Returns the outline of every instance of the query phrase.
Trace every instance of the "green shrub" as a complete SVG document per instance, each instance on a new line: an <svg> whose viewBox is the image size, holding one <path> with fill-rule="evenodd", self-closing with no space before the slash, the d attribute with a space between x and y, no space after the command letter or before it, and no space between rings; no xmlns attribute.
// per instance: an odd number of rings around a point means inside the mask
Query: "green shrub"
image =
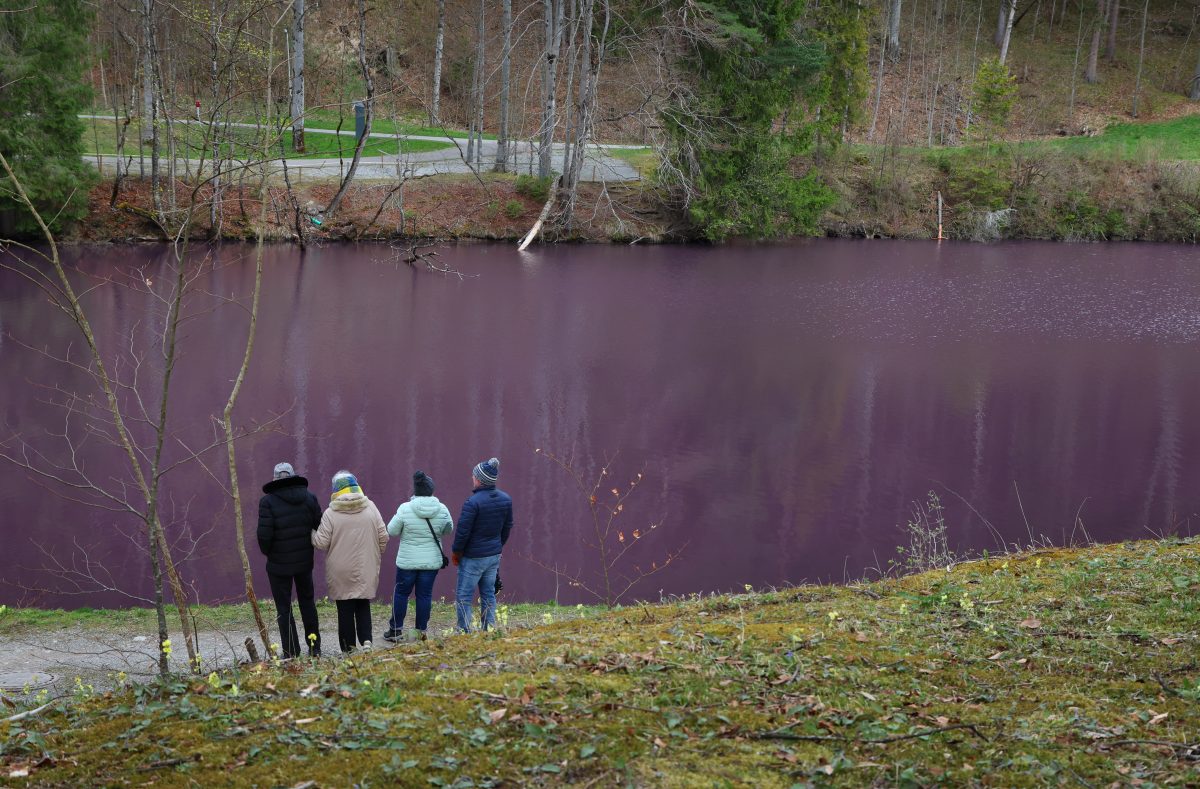
<svg viewBox="0 0 1200 789"><path fill-rule="evenodd" d="M949 193L955 201L965 201L976 207L992 210L997 210L1007 205L1012 189L1012 182L999 162L988 164L978 164L963 160L957 161L946 159L949 169Z"/></svg>
<svg viewBox="0 0 1200 789"><path fill-rule="evenodd" d="M515 187L517 193L543 203L548 199L553 179L523 174L517 176Z"/></svg>
<svg viewBox="0 0 1200 789"><path fill-rule="evenodd" d="M520 200L510 199L504 204L504 212L507 217L514 220L522 216L525 211L525 206Z"/></svg>

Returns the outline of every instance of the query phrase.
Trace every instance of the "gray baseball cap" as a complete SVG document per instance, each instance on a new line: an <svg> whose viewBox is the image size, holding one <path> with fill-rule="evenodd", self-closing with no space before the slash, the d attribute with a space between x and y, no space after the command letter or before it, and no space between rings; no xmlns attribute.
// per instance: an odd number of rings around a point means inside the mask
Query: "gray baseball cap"
<svg viewBox="0 0 1200 789"><path fill-rule="evenodd" d="M293 466L287 462L282 462L275 465L272 478L276 480L288 477L294 476L295 472Z"/></svg>

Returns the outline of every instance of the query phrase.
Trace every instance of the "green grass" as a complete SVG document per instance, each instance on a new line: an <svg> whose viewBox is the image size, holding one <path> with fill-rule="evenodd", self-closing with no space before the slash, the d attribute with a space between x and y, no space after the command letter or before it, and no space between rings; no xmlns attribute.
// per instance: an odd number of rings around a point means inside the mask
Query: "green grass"
<svg viewBox="0 0 1200 789"><path fill-rule="evenodd" d="M395 121L391 119L378 117L373 120L371 131L381 133L442 137L447 136L465 140L468 135L467 131L451 127L444 128L425 125L417 121L407 120ZM306 128L336 129L338 125L338 111L329 109L309 110L305 118ZM355 122L353 109L343 112L341 129L353 131ZM495 134L485 133L483 137L490 140L497 139Z"/></svg>
<svg viewBox="0 0 1200 789"><path fill-rule="evenodd" d="M288 130L284 135L284 149L288 159L338 158L340 145L341 156L348 160L354 155L354 135L310 134L305 135L306 151L302 156L291 150L291 134ZM394 155L398 152L411 153L434 151L452 148L454 143L420 140L401 140L371 137L364 149L363 156ZM85 152L109 155L116 153L117 133L113 121L88 121L83 138ZM179 123L174 126L178 157L198 159L201 154L199 148L205 141L203 129L198 123ZM261 155L261 142L255 129L233 129L235 155L240 158L254 158ZM126 133L125 156L136 156L140 127L132 123ZM269 147L273 156L279 156L280 147L277 140ZM161 143L163 155L167 155L166 140ZM212 152L208 150L205 158L211 158ZM228 142L222 149L228 151Z"/></svg>
<svg viewBox="0 0 1200 789"><path fill-rule="evenodd" d="M86 607L70 610L7 606L0 606L0 637L45 634L72 628L92 629L133 634L153 634L156 628L156 611L152 608L97 609ZM254 629L253 615L247 602L214 605L195 605L189 609L200 630ZM524 625L541 622L546 614L560 617L578 610L549 603L508 603L508 611L511 623ZM431 621L435 629L452 626L454 619L454 605L443 600L435 601ZM336 608L332 601L324 599L317 602L318 614L325 629L335 632ZM274 605L272 599L259 600L261 611L270 628L274 629ZM373 604L374 621L386 621L391 613L390 603ZM168 624L172 631L178 630L177 613L173 607L168 607ZM585 606L583 611L596 612L593 606Z"/></svg>
<svg viewBox="0 0 1200 789"><path fill-rule="evenodd" d="M847 587L810 587L689 599L567 618L534 628L446 638L335 660L238 669L206 679L178 677L93 698L85 691L9 728L0 752L1 775L27 769L34 785L221 782L237 788L313 781L321 785L777 787L810 786L1180 786L1200 784L1200 763L1192 757L1200 724L1200 671L1195 662L1200 621L1200 543L1194 538L1032 553L968 563L930 573Z"/></svg>
<svg viewBox="0 0 1200 789"><path fill-rule="evenodd" d="M1138 123L1119 123L1108 126L1102 134L1091 137L1074 137L1026 143L1030 147L1046 147L1081 155L1103 155L1127 159L1200 160L1200 115L1193 115L1160 122Z"/></svg>
<svg viewBox="0 0 1200 789"><path fill-rule="evenodd" d="M648 177L657 168L659 160L658 153L649 147L641 148L614 148L602 147L603 152L609 156L625 161L640 172L644 177Z"/></svg>

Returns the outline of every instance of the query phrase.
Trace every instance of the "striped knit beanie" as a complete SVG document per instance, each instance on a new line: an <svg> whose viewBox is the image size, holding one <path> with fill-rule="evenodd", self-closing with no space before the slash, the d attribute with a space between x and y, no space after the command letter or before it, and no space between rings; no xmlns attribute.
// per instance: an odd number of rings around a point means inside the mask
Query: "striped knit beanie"
<svg viewBox="0 0 1200 789"><path fill-rule="evenodd" d="M494 457L486 461L481 462L475 466L472 473L477 480L486 486L494 486L497 482L499 471L499 460Z"/></svg>

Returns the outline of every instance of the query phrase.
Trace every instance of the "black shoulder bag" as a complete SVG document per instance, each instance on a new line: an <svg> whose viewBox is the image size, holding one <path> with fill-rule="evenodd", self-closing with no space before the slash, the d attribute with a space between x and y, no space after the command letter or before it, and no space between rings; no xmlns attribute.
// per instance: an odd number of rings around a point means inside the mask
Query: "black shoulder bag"
<svg viewBox="0 0 1200 789"><path fill-rule="evenodd" d="M442 569L446 568L449 564L449 559L445 554L442 548L440 540L435 533L433 529L432 524L429 518L423 518L427 523L431 536L437 545L442 559L442 563L441 565Z"/></svg>

